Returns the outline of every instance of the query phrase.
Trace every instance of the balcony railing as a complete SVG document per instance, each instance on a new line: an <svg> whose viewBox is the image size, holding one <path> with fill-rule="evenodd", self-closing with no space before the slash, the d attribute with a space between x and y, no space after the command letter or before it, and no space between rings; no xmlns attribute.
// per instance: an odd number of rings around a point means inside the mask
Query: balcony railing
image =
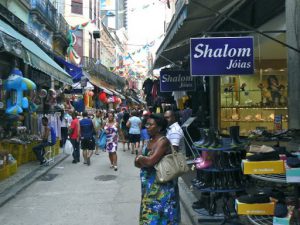
<svg viewBox="0 0 300 225"><path fill-rule="evenodd" d="M108 70L105 66L98 62L96 61L98 60L87 57L83 57L82 59L82 63L83 67L92 72L99 78L105 81L118 87L122 87L125 85L125 81L124 79Z"/></svg>
<svg viewBox="0 0 300 225"><path fill-rule="evenodd" d="M43 21L46 24L54 30L57 23L57 11L56 9L49 0L31 0L31 13L37 13L39 16Z"/></svg>
<svg viewBox="0 0 300 225"><path fill-rule="evenodd" d="M63 17L60 13L57 21L57 25L55 33L58 34L59 34L66 38L68 34L69 26L69 25L66 21L64 17Z"/></svg>

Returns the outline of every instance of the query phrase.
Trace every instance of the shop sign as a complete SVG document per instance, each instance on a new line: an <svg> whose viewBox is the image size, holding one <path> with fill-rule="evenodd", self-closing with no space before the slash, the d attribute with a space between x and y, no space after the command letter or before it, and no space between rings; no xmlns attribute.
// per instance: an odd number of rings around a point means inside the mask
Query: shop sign
<svg viewBox="0 0 300 225"><path fill-rule="evenodd" d="M194 78L190 75L189 71L177 71L165 70L161 70L160 73L160 91L163 92L182 91L191 91L195 90L195 85Z"/></svg>
<svg viewBox="0 0 300 225"><path fill-rule="evenodd" d="M209 76L232 75L246 75L254 74L254 60L253 41L253 37L211 37L207 38L190 38L190 52L191 74L193 76Z"/></svg>

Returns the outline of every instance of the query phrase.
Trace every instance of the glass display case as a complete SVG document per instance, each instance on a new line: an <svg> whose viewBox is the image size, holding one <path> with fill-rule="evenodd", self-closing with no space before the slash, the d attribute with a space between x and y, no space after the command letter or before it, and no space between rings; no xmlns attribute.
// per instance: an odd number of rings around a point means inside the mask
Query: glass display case
<svg viewBox="0 0 300 225"><path fill-rule="evenodd" d="M276 70L272 69L259 70L255 75L247 76L242 76L222 77L221 80L220 90L221 94L220 117L220 127L221 133L228 133L227 129L231 126L240 126L240 131L241 135L248 135L251 130L259 129L271 131L278 130L287 129L288 114L287 101L287 77L285 69Z"/></svg>

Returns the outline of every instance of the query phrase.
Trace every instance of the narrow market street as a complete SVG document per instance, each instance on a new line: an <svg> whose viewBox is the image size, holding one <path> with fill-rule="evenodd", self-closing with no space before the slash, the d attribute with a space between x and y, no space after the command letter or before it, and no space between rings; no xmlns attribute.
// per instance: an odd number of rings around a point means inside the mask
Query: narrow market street
<svg viewBox="0 0 300 225"><path fill-rule="evenodd" d="M72 159L71 155L51 170L40 179L35 182L2 207L0 217L0 224L11 225L78 225L94 225L98 224L105 225L133 225L138 224L140 197L140 191L139 170L133 166L133 155L128 152L123 152L122 148L118 151L119 163L119 170L115 172L111 169L106 152L101 152L100 155L93 155L90 166L86 166L81 162L77 164L71 164ZM190 225L183 210L182 215L183 218L182 225Z"/></svg>

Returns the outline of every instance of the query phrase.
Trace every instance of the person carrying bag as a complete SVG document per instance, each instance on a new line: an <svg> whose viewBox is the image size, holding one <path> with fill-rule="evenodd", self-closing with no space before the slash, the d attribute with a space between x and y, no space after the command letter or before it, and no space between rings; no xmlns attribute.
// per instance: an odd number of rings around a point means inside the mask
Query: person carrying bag
<svg viewBox="0 0 300 225"><path fill-rule="evenodd" d="M163 183L168 182L180 176L189 171L189 168L186 162L186 160L183 154L175 151L174 147L170 144L171 149L173 153L165 155L154 167L156 171L156 181L160 183Z"/></svg>

